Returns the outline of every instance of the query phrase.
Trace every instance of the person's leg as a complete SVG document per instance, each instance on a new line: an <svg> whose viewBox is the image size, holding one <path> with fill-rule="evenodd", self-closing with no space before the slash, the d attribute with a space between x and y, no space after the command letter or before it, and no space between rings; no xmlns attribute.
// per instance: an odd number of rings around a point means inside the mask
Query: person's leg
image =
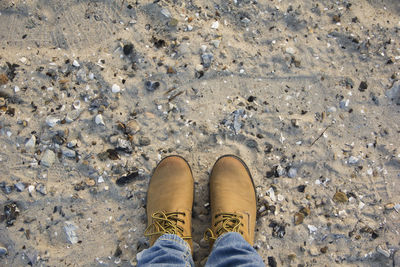
<svg viewBox="0 0 400 267"><path fill-rule="evenodd" d="M252 246L244 239L242 235L236 232L230 232L224 234L218 238L215 242L211 253L207 260L206 267L221 267L225 266L250 267L261 267L265 266L263 260Z"/></svg>
<svg viewBox="0 0 400 267"><path fill-rule="evenodd" d="M206 238L210 238L210 246L213 246L213 250L208 260L207 266L264 266L263 261L253 248L256 219L256 196L254 183L247 165L238 157L231 155L226 155L219 158L212 169L210 177L210 195L212 223L206 234Z"/></svg>
<svg viewBox="0 0 400 267"><path fill-rule="evenodd" d="M172 266L181 267L194 266L190 248L187 242L180 238L179 236L170 234L166 234L159 237L153 246L138 253L137 258L138 266L159 266L165 267Z"/></svg>
<svg viewBox="0 0 400 267"><path fill-rule="evenodd" d="M191 227L191 221L194 192L194 182L190 168L187 162L182 158L178 156L170 156L163 159L157 166L154 171L150 181L147 194L146 207L148 226L145 231L145 235L150 238L150 248L137 256L138 260L138 266L193 266L193 261L191 257L192 246Z"/></svg>

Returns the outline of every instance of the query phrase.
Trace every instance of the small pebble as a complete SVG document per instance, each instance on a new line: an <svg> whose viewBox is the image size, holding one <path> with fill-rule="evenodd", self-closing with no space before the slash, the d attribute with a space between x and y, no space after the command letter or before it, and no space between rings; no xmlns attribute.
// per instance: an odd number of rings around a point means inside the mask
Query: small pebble
<svg viewBox="0 0 400 267"><path fill-rule="evenodd" d="M118 84L113 84L112 87L112 92L115 93L119 93L121 91L120 86L116 85Z"/></svg>
<svg viewBox="0 0 400 267"><path fill-rule="evenodd" d="M13 186L18 190L16 191L20 192L24 191L25 187L26 187L24 183L20 182L17 183Z"/></svg>
<svg viewBox="0 0 400 267"><path fill-rule="evenodd" d="M292 47L287 47L285 51L287 53L291 55L295 54L295 49Z"/></svg>
<svg viewBox="0 0 400 267"><path fill-rule="evenodd" d="M60 120L59 118L55 117L50 115L50 117L49 115L46 119L46 124L50 127L54 127Z"/></svg>
<svg viewBox="0 0 400 267"><path fill-rule="evenodd" d="M307 185L299 185L297 188L298 192L304 193L306 186Z"/></svg>
<svg viewBox="0 0 400 267"><path fill-rule="evenodd" d="M312 256L317 256L321 253L320 252L317 247L313 246L309 249L309 254Z"/></svg>
<svg viewBox="0 0 400 267"><path fill-rule="evenodd" d="M95 116L95 123L98 125L102 125L104 126L105 124L103 118L101 114L99 114Z"/></svg>
<svg viewBox="0 0 400 267"><path fill-rule="evenodd" d="M64 229L66 234L67 239L71 244L75 244L78 243L78 237L76 233L76 231L78 228L78 226L74 225L76 224L70 221L65 221Z"/></svg>
<svg viewBox="0 0 400 267"><path fill-rule="evenodd" d="M8 252L8 250L4 247L0 246L0 257L5 256Z"/></svg>
<svg viewBox="0 0 400 267"><path fill-rule="evenodd" d="M147 146L150 145L151 141L150 142L150 138L143 136L139 138L139 145L143 146Z"/></svg>
<svg viewBox="0 0 400 267"><path fill-rule="evenodd" d="M13 187L11 186L6 184L5 182L1 182L0 185L0 187L5 194L9 194L13 191Z"/></svg>
<svg viewBox="0 0 400 267"><path fill-rule="evenodd" d="M338 191L338 193L337 191L333 197L333 200L338 203L346 203L348 202L348 198L346 194L342 192Z"/></svg>
<svg viewBox="0 0 400 267"><path fill-rule="evenodd" d="M211 28L214 29L218 29L219 27L219 22L218 21L214 21L211 25Z"/></svg>
<svg viewBox="0 0 400 267"><path fill-rule="evenodd" d="M41 159L41 165L45 166L46 167L51 167L55 161L55 153L51 150L47 149L43 154L42 158Z"/></svg>
<svg viewBox="0 0 400 267"><path fill-rule="evenodd" d="M278 266L277 263L276 259L272 256L268 256L267 261L268 259L268 266L271 267L276 267Z"/></svg>
<svg viewBox="0 0 400 267"><path fill-rule="evenodd" d="M126 56L130 55L133 51L134 47L132 43L128 43L130 44L125 44L123 48L123 52Z"/></svg>
<svg viewBox="0 0 400 267"><path fill-rule="evenodd" d="M70 158L75 158L76 156L76 152L73 150L68 148L62 147L61 149L63 156Z"/></svg>
<svg viewBox="0 0 400 267"><path fill-rule="evenodd" d="M213 54L211 53L204 53L206 54L202 54L201 57L202 63L205 68L209 68L210 67L213 60Z"/></svg>
<svg viewBox="0 0 400 267"><path fill-rule="evenodd" d="M78 61L76 60L74 60L72 64L74 67L80 67L80 65Z"/></svg>
<svg viewBox="0 0 400 267"><path fill-rule="evenodd" d="M47 194L47 190L45 185L41 183L38 183L35 188L37 192L42 193L40 194L45 195Z"/></svg>
<svg viewBox="0 0 400 267"><path fill-rule="evenodd" d="M212 40L211 43L215 48L218 48L220 46L221 40Z"/></svg>
<svg viewBox="0 0 400 267"><path fill-rule="evenodd" d="M126 127L125 129L128 134L135 134L140 131L140 127L138 122L135 120L131 120L127 122L125 126Z"/></svg>
<svg viewBox="0 0 400 267"><path fill-rule="evenodd" d="M391 254L390 251L384 250L379 244L376 249L377 252L384 256L388 258L390 258Z"/></svg>
<svg viewBox="0 0 400 267"><path fill-rule="evenodd" d="M118 142L117 147L118 149L123 151L127 153L131 153L133 152L133 148L130 141L126 140L127 139L118 138Z"/></svg>
<svg viewBox="0 0 400 267"><path fill-rule="evenodd" d="M308 227L310 234L314 233L319 229L313 225L308 225Z"/></svg>
<svg viewBox="0 0 400 267"><path fill-rule="evenodd" d="M358 163L359 159L357 157L351 156L350 156L348 160L349 165L350 164L354 164Z"/></svg>
<svg viewBox="0 0 400 267"><path fill-rule="evenodd" d="M343 100L339 102L339 107L342 109L346 109L349 105L350 100L348 99L344 100Z"/></svg>
<svg viewBox="0 0 400 267"><path fill-rule="evenodd" d="M75 139L73 140L71 140L71 141L67 143L67 147L70 148L75 148L73 147L77 146L78 141Z"/></svg>
<svg viewBox="0 0 400 267"><path fill-rule="evenodd" d="M33 185L29 185L28 187L28 191L31 195L34 191L35 187Z"/></svg>
<svg viewBox="0 0 400 267"><path fill-rule="evenodd" d="M165 8L162 8L160 12L161 12L161 14L167 18L170 18L171 16L171 14L169 10Z"/></svg>
<svg viewBox="0 0 400 267"><path fill-rule="evenodd" d="M256 140L250 139L246 141L246 146L253 149L257 149L258 148L258 144Z"/></svg>
<svg viewBox="0 0 400 267"><path fill-rule="evenodd" d="M36 142L36 138L33 134L31 137L25 144L26 149L28 149L29 150L34 149Z"/></svg>
<svg viewBox="0 0 400 267"><path fill-rule="evenodd" d="M81 104L80 100L75 100L72 105L73 105L74 109L79 110L81 106Z"/></svg>
<svg viewBox="0 0 400 267"><path fill-rule="evenodd" d="M329 113L333 113L337 111L336 107L332 107L334 106L330 107L327 109L328 114Z"/></svg>
<svg viewBox="0 0 400 267"><path fill-rule="evenodd" d="M362 92L364 92L368 87L368 85L366 81L362 81L359 86L358 90Z"/></svg>
<svg viewBox="0 0 400 267"><path fill-rule="evenodd" d="M302 224L305 217L303 213L299 212L298 212L294 215L294 219L295 225L297 225Z"/></svg>
<svg viewBox="0 0 400 267"><path fill-rule="evenodd" d="M154 81L146 81L145 84L145 86L147 90L152 92L153 91L157 90L160 86L160 82L156 81L152 82Z"/></svg>
<svg viewBox="0 0 400 267"><path fill-rule="evenodd" d="M66 122L70 123L74 121L79 117L81 113L80 110L76 109L74 110L72 110L67 113L66 118L65 117Z"/></svg>
<svg viewBox="0 0 400 267"><path fill-rule="evenodd" d="M285 175L286 173L286 169L281 166L282 165L277 165L276 170L277 175L278 173L278 177L281 177Z"/></svg>
<svg viewBox="0 0 400 267"><path fill-rule="evenodd" d="M139 175L137 168L130 173L117 179L116 182L117 185L122 186L126 185L134 181Z"/></svg>
<svg viewBox="0 0 400 267"><path fill-rule="evenodd" d="M288 172L288 177L291 178L295 178L297 175L297 169L292 167L291 167Z"/></svg>

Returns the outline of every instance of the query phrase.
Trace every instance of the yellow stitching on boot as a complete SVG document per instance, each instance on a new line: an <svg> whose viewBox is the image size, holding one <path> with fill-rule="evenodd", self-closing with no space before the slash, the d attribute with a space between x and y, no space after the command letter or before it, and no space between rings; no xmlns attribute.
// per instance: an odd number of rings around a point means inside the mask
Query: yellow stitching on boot
<svg viewBox="0 0 400 267"><path fill-rule="evenodd" d="M181 215L186 216L185 212L164 212L156 212L152 214L152 222L146 229L144 233L145 236L150 237L156 235L170 234L174 234L179 236L183 239L191 239L191 236L183 236L183 231L184 231L183 227L179 226L178 222L185 224L185 221L178 217Z"/></svg>
<svg viewBox="0 0 400 267"><path fill-rule="evenodd" d="M204 239L207 240L215 240L224 233L231 232L237 232L243 235L243 233L240 229L241 226L243 226L241 219L243 219L243 216L232 213L220 213L215 215L215 220L216 218L221 217L220 219L215 221L215 222L213 226L217 227L215 232L215 233L210 229L212 228L208 228L204 234ZM217 228L218 224L220 224L219 228L218 226Z"/></svg>

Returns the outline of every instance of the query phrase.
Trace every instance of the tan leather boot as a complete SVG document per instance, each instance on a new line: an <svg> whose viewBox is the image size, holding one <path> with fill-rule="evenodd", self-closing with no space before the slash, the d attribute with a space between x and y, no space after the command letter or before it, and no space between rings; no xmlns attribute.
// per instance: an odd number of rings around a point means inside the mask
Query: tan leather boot
<svg viewBox="0 0 400 267"><path fill-rule="evenodd" d="M156 240L163 234L174 234L180 236L183 240L187 241L192 251L191 221L194 192L194 182L191 170L187 162L182 157L176 156L170 156L163 159L157 166L154 171L148 187L147 198L147 214L148 226L145 231L145 235L150 237L150 245L153 245Z"/></svg>
<svg viewBox="0 0 400 267"><path fill-rule="evenodd" d="M254 184L249 170L245 163L238 157L231 155L226 155L219 158L213 167L210 178L210 196L212 223L211 227L206 233L205 238L210 240L211 247L215 240L224 233L231 232L237 232L241 234L247 242L253 245L256 219L256 197Z"/></svg>

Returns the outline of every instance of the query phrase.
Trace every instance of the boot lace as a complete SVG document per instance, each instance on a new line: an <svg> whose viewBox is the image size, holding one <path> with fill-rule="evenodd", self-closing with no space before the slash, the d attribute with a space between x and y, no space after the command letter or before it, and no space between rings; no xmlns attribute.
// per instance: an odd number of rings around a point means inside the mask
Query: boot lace
<svg viewBox="0 0 400 267"><path fill-rule="evenodd" d="M180 218L181 215L186 216L185 212L164 212L156 212L152 214L152 222L145 230L144 235L148 237L155 236L153 235L174 234L179 236L183 239L191 239L191 236L184 236L183 233L184 230L182 226L178 225L178 222L185 224L185 220Z"/></svg>
<svg viewBox="0 0 400 267"><path fill-rule="evenodd" d="M231 232L237 232L243 235L243 231L240 230L240 227L243 226L242 220L243 216L233 213L220 213L215 215L215 222L213 226L216 227L214 232L209 227L206 231L204 235L204 239L207 240L215 240L224 233Z"/></svg>

